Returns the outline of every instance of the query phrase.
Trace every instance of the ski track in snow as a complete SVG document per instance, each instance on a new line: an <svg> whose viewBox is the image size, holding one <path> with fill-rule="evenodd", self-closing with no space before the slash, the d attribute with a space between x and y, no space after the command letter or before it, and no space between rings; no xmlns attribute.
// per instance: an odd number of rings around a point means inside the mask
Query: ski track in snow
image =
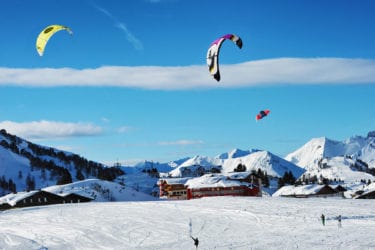
<svg viewBox="0 0 375 250"><path fill-rule="evenodd" d="M375 249L375 239L371 236L375 229L375 215L373 215L375 204L372 200L322 199L318 198L300 199L278 198L234 197L215 197L186 201L121 202L55 205L42 207L7 210L0 213L0 249L166 249L195 249L191 235L200 239L199 249L337 249ZM321 224L320 217L323 212L326 216L326 227ZM336 217L342 214L342 228L338 227Z"/></svg>

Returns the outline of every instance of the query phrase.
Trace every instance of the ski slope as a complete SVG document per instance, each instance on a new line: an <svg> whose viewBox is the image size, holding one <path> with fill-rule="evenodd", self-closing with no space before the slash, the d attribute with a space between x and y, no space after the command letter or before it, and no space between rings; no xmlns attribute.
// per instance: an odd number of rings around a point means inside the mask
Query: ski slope
<svg viewBox="0 0 375 250"><path fill-rule="evenodd" d="M239 197L215 197L184 201L100 202L48 206L8 210L0 213L0 249L191 249L195 249L191 235L200 239L199 249L375 249L375 238L371 236L375 229L374 200L365 200L310 198L306 199ZM339 228L335 217L342 214L342 227ZM326 227L320 221L320 216L323 212L326 217Z"/></svg>

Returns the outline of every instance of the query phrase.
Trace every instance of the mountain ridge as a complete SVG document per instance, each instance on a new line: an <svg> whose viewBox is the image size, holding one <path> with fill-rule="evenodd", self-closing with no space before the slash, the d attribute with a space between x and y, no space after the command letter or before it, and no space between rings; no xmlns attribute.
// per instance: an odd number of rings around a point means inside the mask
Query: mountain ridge
<svg viewBox="0 0 375 250"><path fill-rule="evenodd" d="M43 188L57 184L62 184L100 177L99 179L111 181L124 182L132 188L149 193L155 193L155 187L158 177L198 177L206 173L229 173L239 171L251 172L260 170L273 179L281 178L286 172L291 172L296 179L308 176L316 176L332 180L339 180L347 182L357 182L363 180L370 180L375 181L375 131L368 132L367 137L359 136L354 136L342 141L337 141L324 137L313 138L293 152L282 158L266 150L253 149L245 150L235 148L227 152L219 154L215 157L199 156L187 157L165 163L146 161L130 166L118 166L110 167L103 164L88 160L76 154L44 146L38 145L13 135L8 134L5 130L0 130L0 189L2 193Z"/></svg>

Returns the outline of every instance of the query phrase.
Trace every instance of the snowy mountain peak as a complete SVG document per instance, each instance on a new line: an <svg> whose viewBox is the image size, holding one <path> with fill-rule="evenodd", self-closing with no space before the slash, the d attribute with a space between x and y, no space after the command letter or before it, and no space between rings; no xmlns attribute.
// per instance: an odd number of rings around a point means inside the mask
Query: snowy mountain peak
<svg viewBox="0 0 375 250"><path fill-rule="evenodd" d="M255 149L247 150L243 150L235 148L235 149L232 150L228 152L224 153L221 154L215 157L215 158L219 159L223 159L238 158L246 156L252 153L260 151L261 150Z"/></svg>
<svg viewBox="0 0 375 250"><path fill-rule="evenodd" d="M354 136L342 141L336 141L324 137L312 139L300 148L286 156L285 159L294 163L299 166L304 168L307 170L306 174L313 176L322 176L329 179L339 179L347 181L358 181L364 179L372 179L374 178L370 173L375 170L375 137L372 137L375 133L371 131L366 137L358 136Z"/></svg>
<svg viewBox="0 0 375 250"><path fill-rule="evenodd" d="M233 149L233 150L229 152L228 157L231 158L236 158L245 156L251 153L249 152L251 151L247 150Z"/></svg>
<svg viewBox="0 0 375 250"><path fill-rule="evenodd" d="M321 138L316 138L312 139L300 148L286 156L285 159L297 165L306 168L304 169L308 169L312 166L315 166L318 162L320 160L323 158L325 145L326 145L326 140L328 140L324 137L319 137Z"/></svg>

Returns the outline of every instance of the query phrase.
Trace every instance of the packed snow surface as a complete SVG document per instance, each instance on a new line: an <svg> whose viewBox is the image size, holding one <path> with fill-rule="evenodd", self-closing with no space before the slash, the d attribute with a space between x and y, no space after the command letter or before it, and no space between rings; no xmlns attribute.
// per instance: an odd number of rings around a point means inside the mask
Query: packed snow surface
<svg viewBox="0 0 375 250"><path fill-rule="evenodd" d="M305 199L242 197L214 197L192 200L176 201L120 202L97 202L33 207L3 211L0 217L0 249L195 249L191 236L199 238L199 249L340 249L375 249L375 238L371 236L375 229L374 200L360 200L329 198L309 198ZM326 217L326 226L321 225L320 217L323 212ZM338 226L337 215L342 215L342 227Z"/></svg>

